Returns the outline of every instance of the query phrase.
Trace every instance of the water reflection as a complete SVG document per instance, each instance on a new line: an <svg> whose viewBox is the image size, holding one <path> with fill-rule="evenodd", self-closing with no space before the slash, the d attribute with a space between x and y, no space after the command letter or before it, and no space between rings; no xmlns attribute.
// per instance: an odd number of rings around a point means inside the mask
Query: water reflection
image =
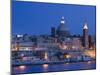
<svg viewBox="0 0 100 75"><path fill-rule="evenodd" d="M20 70L25 70L26 68L26 66L22 65L18 67Z"/></svg>
<svg viewBox="0 0 100 75"><path fill-rule="evenodd" d="M16 67L13 67L13 72L18 74L23 73L32 73L45 72L50 72L57 71L55 72L59 71L63 71L76 70L80 70L91 69L95 69L96 68L96 64L94 60L94 62L90 61L89 62L85 62L73 63L57 64L48 64L38 65L34 65L24 66L24 65ZM18 69L15 69L16 68Z"/></svg>
<svg viewBox="0 0 100 75"><path fill-rule="evenodd" d="M46 64L43 64L43 68L44 72L47 72L48 70L48 66L50 65Z"/></svg>
<svg viewBox="0 0 100 75"><path fill-rule="evenodd" d="M48 68L48 64L43 64L43 68Z"/></svg>

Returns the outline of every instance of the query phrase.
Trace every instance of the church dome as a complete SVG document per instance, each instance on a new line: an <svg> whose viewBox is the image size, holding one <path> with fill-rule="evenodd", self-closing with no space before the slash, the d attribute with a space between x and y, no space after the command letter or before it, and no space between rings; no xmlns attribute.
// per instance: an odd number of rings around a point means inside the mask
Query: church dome
<svg viewBox="0 0 100 75"><path fill-rule="evenodd" d="M63 16L62 16L60 24L58 27L58 30L61 31L67 31L67 29L65 25L65 21Z"/></svg>
<svg viewBox="0 0 100 75"><path fill-rule="evenodd" d="M58 35L65 35L63 36L69 35L69 32L65 25L65 21L63 16L62 16L60 24L57 29Z"/></svg>
<svg viewBox="0 0 100 75"><path fill-rule="evenodd" d="M67 31L67 29L65 25L60 25L59 27L58 25L58 30L61 31Z"/></svg>

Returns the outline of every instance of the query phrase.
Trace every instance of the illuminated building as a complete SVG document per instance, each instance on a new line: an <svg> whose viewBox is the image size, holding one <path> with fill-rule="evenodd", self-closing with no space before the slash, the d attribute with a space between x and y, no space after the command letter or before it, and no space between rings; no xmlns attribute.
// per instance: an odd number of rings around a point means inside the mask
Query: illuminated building
<svg viewBox="0 0 100 75"><path fill-rule="evenodd" d="M58 37L65 37L70 35L69 31L68 30L65 25L65 23L64 16L62 16L60 24L57 29L57 33Z"/></svg>
<svg viewBox="0 0 100 75"><path fill-rule="evenodd" d="M79 36L75 34L77 36L72 36L69 31L67 27L66 26L65 22L65 18L62 16L60 24L57 28L53 27L51 29L51 34L49 35L50 34L46 35L30 35L26 34L22 35L14 35L16 36L12 38L12 42L11 49L13 51L30 51L37 50L35 51L40 50L45 50L43 51L48 50L50 50L55 49L53 50L57 49L60 50L58 49L67 50L81 50L83 48L89 48L91 46L95 47L95 39L91 37L89 37L88 32L88 27L86 21L83 27L83 36Z"/></svg>
<svg viewBox="0 0 100 75"><path fill-rule="evenodd" d="M88 27L86 21L83 28L83 46L86 48L90 47L89 46L89 42L88 35Z"/></svg>

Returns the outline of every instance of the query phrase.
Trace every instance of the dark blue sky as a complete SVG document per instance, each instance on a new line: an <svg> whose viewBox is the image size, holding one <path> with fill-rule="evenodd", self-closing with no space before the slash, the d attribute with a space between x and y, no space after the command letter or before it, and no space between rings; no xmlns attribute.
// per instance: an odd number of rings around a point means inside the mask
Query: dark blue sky
<svg viewBox="0 0 100 75"><path fill-rule="evenodd" d="M85 21L87 21L89 29L89 33L91 34L95 34L95 27L96 23L95 18L96 10L95 6L89 6L77 5L61 4L52 4L46 3L30 2L13 1L12 2L12 33L15 34L23 34L27 33L28 34L50 34L50 28L53 26L58 27L60 23L61 17L63 16L65 17L66 25L66 26L72 34L82 34L82 28Z"/></svg>

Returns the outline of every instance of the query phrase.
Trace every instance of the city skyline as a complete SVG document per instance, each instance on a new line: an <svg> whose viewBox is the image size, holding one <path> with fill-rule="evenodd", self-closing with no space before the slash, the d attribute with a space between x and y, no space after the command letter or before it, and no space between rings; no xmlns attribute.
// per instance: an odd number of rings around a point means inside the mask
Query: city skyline
<svg viewBox="0 0 100 75"><path fill-rule="evenodd" d="M38 73L53 72L66 71L85 70L89 70L96 69L96 34L95 36L96 30L96 6L82 5L63 4L51 3L33 2L13 1L12 2L12 23L11 30L12 28L11 47L11 60L12 71L11 73L15 75L15 74Z"/></svg>
<svg viewBox="0 0 100 75"><path fill-rule="evenodd" d="M24 2L12 1L13 2L12 5L12 33L15 34L26 34L24 33L31 34L47 34L49 33L50 35L50 29L51 27L55 27L57 28L59 26L61 18L63 15L65 18L65 25L69 30L71 33L72 34L81 34L82 36L82 29L85 22L87 22L89 30L89 34L93 34L94 36L95 32L95 6L85 6L79 5L63 4L57 4L43 3L31 2L33 3L28 2ZM20 11L18 12L15 11ZM74 14L73 12L74 10Z"/></svg>

